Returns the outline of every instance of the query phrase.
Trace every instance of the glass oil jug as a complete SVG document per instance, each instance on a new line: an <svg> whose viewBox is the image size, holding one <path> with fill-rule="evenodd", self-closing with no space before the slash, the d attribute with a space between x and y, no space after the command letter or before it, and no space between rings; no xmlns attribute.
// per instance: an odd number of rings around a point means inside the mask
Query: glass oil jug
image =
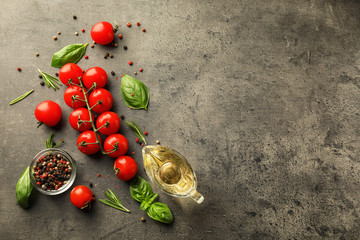
<svg viewBox="0 0 360 240"><path fill-rule="evenodd" d="M178 152L169 148L157 145L150 145L144 147L142 151L145 170L150 179L163 191L168 194L177 197L190 197L199 204L203 202L204 198L196 189L197 185L197 181L196 176L187 160Z"/></svg>

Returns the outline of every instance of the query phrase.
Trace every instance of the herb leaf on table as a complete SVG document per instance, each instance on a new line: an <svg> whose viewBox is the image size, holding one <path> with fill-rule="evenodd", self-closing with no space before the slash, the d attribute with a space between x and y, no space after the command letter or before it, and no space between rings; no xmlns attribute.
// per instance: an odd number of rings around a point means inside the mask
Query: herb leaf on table
<svg viewBox="0 0 360 240"><path fill-rule="evenodd" d="M125 74L124 74L121 81L121 95L126 105L134 109L140 109L142 108L146 110L149 102L149 92L145 84L138 80L132 77Z"/></svg>
<svg viewBox="0 0 360 240"><path fill-rule="evenodd" d="M68 63L76 63L84 56L88 43L84 44L74 44L66 46L60 50L58 52L54 53L51 64L52 67L57 67L61 68L63 66Z"/></svg>

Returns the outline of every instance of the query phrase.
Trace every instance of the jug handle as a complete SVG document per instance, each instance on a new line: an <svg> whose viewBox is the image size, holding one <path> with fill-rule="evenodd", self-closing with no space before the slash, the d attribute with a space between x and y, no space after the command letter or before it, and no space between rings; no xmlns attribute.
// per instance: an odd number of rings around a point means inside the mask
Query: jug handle
<svg viewBox="0 0 360 240"><path fill-rule="evenodd" d="M203 202L204 198L200 193L195 190L193 191L189 194L190 197L199 204Z"/></svg>

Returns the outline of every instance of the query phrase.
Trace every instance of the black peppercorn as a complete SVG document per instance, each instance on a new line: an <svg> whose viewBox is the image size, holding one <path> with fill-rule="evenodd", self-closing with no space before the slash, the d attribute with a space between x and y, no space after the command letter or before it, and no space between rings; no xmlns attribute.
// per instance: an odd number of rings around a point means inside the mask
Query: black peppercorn
<svg viewBox="0 0 360 240"><path fill-rule="evenodd" d="M124 47L123 45L123 49L126 50L129 48L125 45Z"/></svg>
<svg viewBox="0 0 360 240"><path fill-rule="evenodd" d="M77 18L77 16L75 15L73 15L73 19L76 20Z"/></svg>
<svg viewBox="0 0 360 240"><path fill-rule="evenodd" d="M114 71L113 71L111 71L111 75L113 75L114 77L115 73Z"/></svg>

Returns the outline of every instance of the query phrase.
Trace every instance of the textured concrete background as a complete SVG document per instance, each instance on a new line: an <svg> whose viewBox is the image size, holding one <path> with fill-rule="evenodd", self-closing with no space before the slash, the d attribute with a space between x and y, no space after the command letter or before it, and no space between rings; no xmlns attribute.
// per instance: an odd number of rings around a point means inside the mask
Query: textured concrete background
<svg viewBox="0 0 360 240"><path fill-rule="evenodd" d="M264 1L245 0L210 1L111 1L33 0L19 1L1 0L0 31L1 108L0 125L1 129L0 239L71 239L360 239L360 186L360 129L360 2L348 0ZM121 23L120 32L125 36L116 49L98 46L87 49L88 60L82 59L78 64L84 69L94 66L101 66L108 72L131 74L142 66L145 72L137 75L149 88L151 96L149 111L133 111L125 107L120 94L120 80L110 77L109 88L115 99L114 110L149 130L149 142L160 139L162 144L176 149L188 158L197 174L199 182L199 190L205 197L204 203L199 205L189 199L176 199L161 193L160 200L168 205L175 215L175 222L170 227L148 219L145 224L139 220L145 214L129 196L128 184L112 178L112 159L98 155L91 157L85 156L76 149L75 141L78 135L66 121L71 111L63 102L62 95L65 88L55 92L39 85L37 67L52 74L59 70L50 67L52 54L67 44L91 42L90 33L91 25L102 20ZM53 197L38 194L35 204L28 210L21 209L15 202L15 185L21 173L37 152L44 148L44 142L50 131L55 132L55 139L65 138L63 148L71 153L79 165L76 184L96 184L93 190L99 199L106 188L114 189L132 213L127 214L97 203L91 213L83 213L70 204L69 192ZM62 125L52 129L43 126L37 130L33 112L36 105L46 99L57 101L63 109ZM129 152L135 151L135 158L140 167L139 174L145 176L142 166L141 148L133 142L134 137L124 123L120 132L129 138L131 144ZM12 99L34 87L35 92L25 100L11 107L7 105ZM125 26L127 21L134 23L139 20L148 32L143 33L134 25L130 29ZM104 60L105 51L114 54L114 59ZM51 39L58 31L62 32L57 42ZM129 51L122 50L122 45L128 45ZM134 61L134 67L127 64L128 60ZM20 66L24 70L20 73L15 69ZM40 57L36 58L34 52L40 52ZM100 172L105 178L95 177ZM86 33L81 33L81 28L86 28ZM74 13L79 19L72 20Z"/></svg>

